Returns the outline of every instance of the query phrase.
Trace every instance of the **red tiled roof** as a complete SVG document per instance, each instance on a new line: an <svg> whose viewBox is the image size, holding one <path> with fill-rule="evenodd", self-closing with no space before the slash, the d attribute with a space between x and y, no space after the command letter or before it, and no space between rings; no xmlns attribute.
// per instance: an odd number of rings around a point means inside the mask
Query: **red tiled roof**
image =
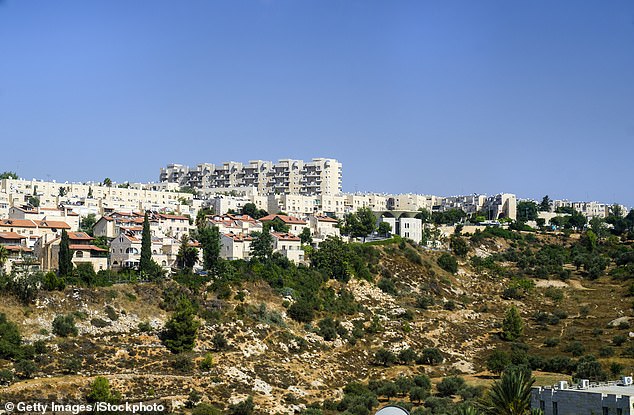
<svg viewBox="0 0 634 415"><path fill-rule="evenodd" d="M271 214L261 218L260 219L261 222L267 222L272 221L277 218L278 218L287 224L297 224L304 225L307 223L306 222L298 218L285 215Z"/></svg>
<svg viewBox="0 0 634 415"><path fill-rule="evenodd" d="M0 232L0 239L13 240L19 239L19 240L23 239L27 239L26 237L22 236L15 232Z"/></svg>
<svg viewBox="0 0 634 415"><path fill-rule="evenodd" d="M31 220L21 219L3 219L1 220L0 221L0 226L9 227L14 227L33 228L37 227L36 223L35 222Z"/></svg>
<svg viewBox="0 0 634 415"><path fill-rule="evenodd" d="M327 216L316 216L314 217L318 220L316 221L327 222L331 222L335 223L339 222L335 219Z"/></svg>
<svg viewBox="0 0 634 415"><path fill-rule="evenodd" d="M91 237L91 236L84 232L68 232L68 236L70 240L93 240L96 238Z"/></svg>
<svg viewBox="0 0 634 415"><path fill-rule="evenodd" d="M164 219L186 220L187 220L188 222L189 218L185 216L174 215L164 214L159 214L158 216Z"/></svg>
<svg viewBox="0 0 634 415"><path fill-rule="evenodd" d="M94 245L73 244L70 244L69 247L72 250L81 250L85 251L86 250L102 252L108 252L108 250L98 247Z"/></svg>
<svg viewBox="0 0 634 415"><path fill-rule="evenodd" d="M242 242L254 240L251 236L240 234L228 233L223 235L229 238L230 238L236 242Z"/></svg>
<svg viewBox="0 0 634 415"><path fill-rule="evenodd" d="M280 240L287 241L300 241L302 240L298 237L294 235L287 233L283 233L271 232L271 235L276 238Z"/></svg>
<svg viewBox="0 0 634 415"><path fill-rule="evenodd" d="M37 227L46 228L67 229L68 229L72 228L65 222L61 221L56 221L43 220L39 221L33 221L39 226Z"/></svg>

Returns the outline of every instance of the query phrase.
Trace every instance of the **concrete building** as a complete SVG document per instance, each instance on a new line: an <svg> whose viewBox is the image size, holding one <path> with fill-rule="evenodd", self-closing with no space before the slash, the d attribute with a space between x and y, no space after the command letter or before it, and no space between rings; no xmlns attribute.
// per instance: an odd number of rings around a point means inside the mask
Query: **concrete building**
<svg viewBox="0 0 634 415"><path fill-rule="evenodd" d="M381 216L379 219L379 223L384 222L388 223L391 227L391 233L406 238L410 239L417 243L421 242L422 238L422 220L405 214L397 217L391 216ZM411 216L415 214L415 212L411 212Z"/></svg>
<svg viewBox="0 0 634 415"><path fill-rule="evenodd" d="M531 391L531 408L543 410L544 415L576 415L585 414L608 415L629 415L634 413L634 388L631 377L623 377L621 381L596 384L582 379L579 384L570 386L564 381L550 387L533 387Z"/></svg>
<svg viewBox="0 0 634 415"><path fill-rule="evenodd" d="M315 158L308 162L291 159L282 159L275 163L269 161L253 160L246 164L230 161L218 165L212 164L201 164L194 168L177 164L169 164L166 168L162 168L159 177L161 182L172 182L180 185L200 189L223 189L247 187L254 187L259 195L280 194L300 194L304 195L337 194L341 192L341 175L342 165L336 159L322 158Z"/></svg>
<svg viewBox="0 0 634 415"><path fill-rule="evenodd" d="M229 232L229 233L221 233L221 257L228 260L249 259L251 256L251 248L250 248L253 238L245 234Z"/></svg>
<svg viewBox="0 0 634 415"><path fill-rule="evenodd" d="M260 222L263 224L274 221L274 220L278 220L285 224L289 228L289 233L294 235L299 236L305 228L309 228L307 222L301 219L294 217L283 215L273 214L275 215L270 215L260 218Z"/></svg>
<svg viewBox="0 0 634 415"><path fill-rule="evenodd" d="M83 232L68 232L69 243L69 247L72 254L72 262L74 266L84 263L90 263L95 271L108 269L108 250L98 247L93 244L94 238ZM36 241L35 252L41 263L41 267L43 271L57 270L59 267L59 250L61 241L61 237L50 240L45 236Z"/></svg>
<svg viewBox="0 0 634 415"><path fill-rule="evenodd" d="M4 264L3 268L5 272L9 273L16 266L38 262L33 250L26 245L26 237L15 232L0 232L0 246L4 247L8 252L7 260Z"/></svg>
<svg viewBox="0 0 634 415"><path fill-rule="evenodd" d="M309 217L309 224L313 241L317 245L323 241L330 236L335 237L340 237L340 230L337 226L339 222L337 220L326 216L313 215Z"/></svg>
<svg viewBox="0 0 634 415"><path fill-rule="evenodd" d="M47 240L53 239L61 235L62 230L70 231L71 229L67 223L60 221L37 220L17 219L2 219L0 222L0 232L14 232L22 236L26 237L26 247L33 248L38 240L43 237L47 237Z"/></svg>
<svg viewBox="0 0 634 415"><path fill-rule="evenodd" d="M301 242L300 238L290 233L285 233L271 232L271 236L273 237L273 250L280 253L291 261L297 264L304 262L304 252L301 246Z"/></svg>

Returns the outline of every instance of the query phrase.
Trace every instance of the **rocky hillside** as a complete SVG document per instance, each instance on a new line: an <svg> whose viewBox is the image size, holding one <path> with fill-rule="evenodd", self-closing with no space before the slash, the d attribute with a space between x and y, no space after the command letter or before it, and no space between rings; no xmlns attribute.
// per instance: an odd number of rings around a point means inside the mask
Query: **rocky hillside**
<svg viewBox="0 0 634 415"><path fill-rule="evenodd" d="M68 288L52 292L40 291L34 304L24 305L9 294L3 294L0 309L10 321L17 323L25 343L39 346L30 371L9 360L0 361L0 368L16 374L0 392L0 401L45 400L84 402L95 377L105 376L124 401L164 402L170 410L189 412L193 402L209 402L222 409L252 396L256 413L296 413L312 403L341 399L345 384L424 373L435 379L459 373L475 386L489 383L492 377L486 362L494 350L511 353L512 342L500 339L502 319L511 305L515 305L523 318L524 331L520 339L526 346L534 369L551 370L553 356L573 361L582 356L595 355L606 372L620 364L613 375L634 371L630 326L632 303L626 280L609 275L617 263L610 263L599 277L590 280L587 270L566 262L538 277L535 264L525 259L556 247L568 252L580 241L570 237L532 236L518 239L493 236L469 239L468 252L459 259L455 274L440 258L448 253L423 250L404 242L373 246L367 278L326 279L314 294L322 299L308 322L290 318L289 309L299 288L276 283L256 275L235 275L224 284L202 281L194 285L168 281L94 288ZM159 334L174 309L175 298L185 294L196 301L200 326L193 351L174 355L161 342ZM53 321L59 315L72 315L78 332L64 337L54 334ZM538 374L538 381L550 383L556 377L570 377L574 370L571 366L557 370L561 375Z"/></svg>

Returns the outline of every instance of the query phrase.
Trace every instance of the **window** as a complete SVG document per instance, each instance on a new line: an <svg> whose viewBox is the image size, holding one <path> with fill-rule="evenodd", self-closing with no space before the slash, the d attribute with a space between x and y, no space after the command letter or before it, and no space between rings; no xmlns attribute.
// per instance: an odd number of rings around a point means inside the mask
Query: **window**
<svg viewBox="0 0 634 415"><path fill-rule="evenodd" d="M77 251L75 255L76 258L83 258L83 253L84 255L83 251Z"/></svg>
<svg viewBox="0 0 634 415"><path fill-rule="evenodd" d="M616 414L619 415L623 415L623 409L621 408L617 408L616 410Z"/></svg>
<svg viewBox="0 0 634 415"><path fill-rule="evenodd" d="M552 405L553 413L552 411L553 415L558 415L558 409L557 402L553 402Z"/></svg>
<svg viewBox="0 0 634 415"><path fill-rule="evenodd" d="M545 401L541 400L540 401L540 410L543 412L545 412Z"/></svg>
<svg viewBox="0 0 634 415"><path fill-rule="evenodd" d="M609 408L607 407L602 407L602 414L605 415L609 415Z"/></svg>

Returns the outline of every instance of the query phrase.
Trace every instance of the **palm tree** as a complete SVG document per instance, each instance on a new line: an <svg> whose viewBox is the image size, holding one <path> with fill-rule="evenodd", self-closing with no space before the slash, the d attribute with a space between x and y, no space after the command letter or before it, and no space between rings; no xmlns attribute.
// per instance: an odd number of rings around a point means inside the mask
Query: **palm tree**
<svg viewBox="0 0 634 415"><path fill-rule="evenodd" d="M484 402L484 407L487 413L494 415L526 415L531 413L530 403L531 393L531 387L536 380L522 370L507 370L502 375L501 379L495 382L491 388Z"/></svg>

